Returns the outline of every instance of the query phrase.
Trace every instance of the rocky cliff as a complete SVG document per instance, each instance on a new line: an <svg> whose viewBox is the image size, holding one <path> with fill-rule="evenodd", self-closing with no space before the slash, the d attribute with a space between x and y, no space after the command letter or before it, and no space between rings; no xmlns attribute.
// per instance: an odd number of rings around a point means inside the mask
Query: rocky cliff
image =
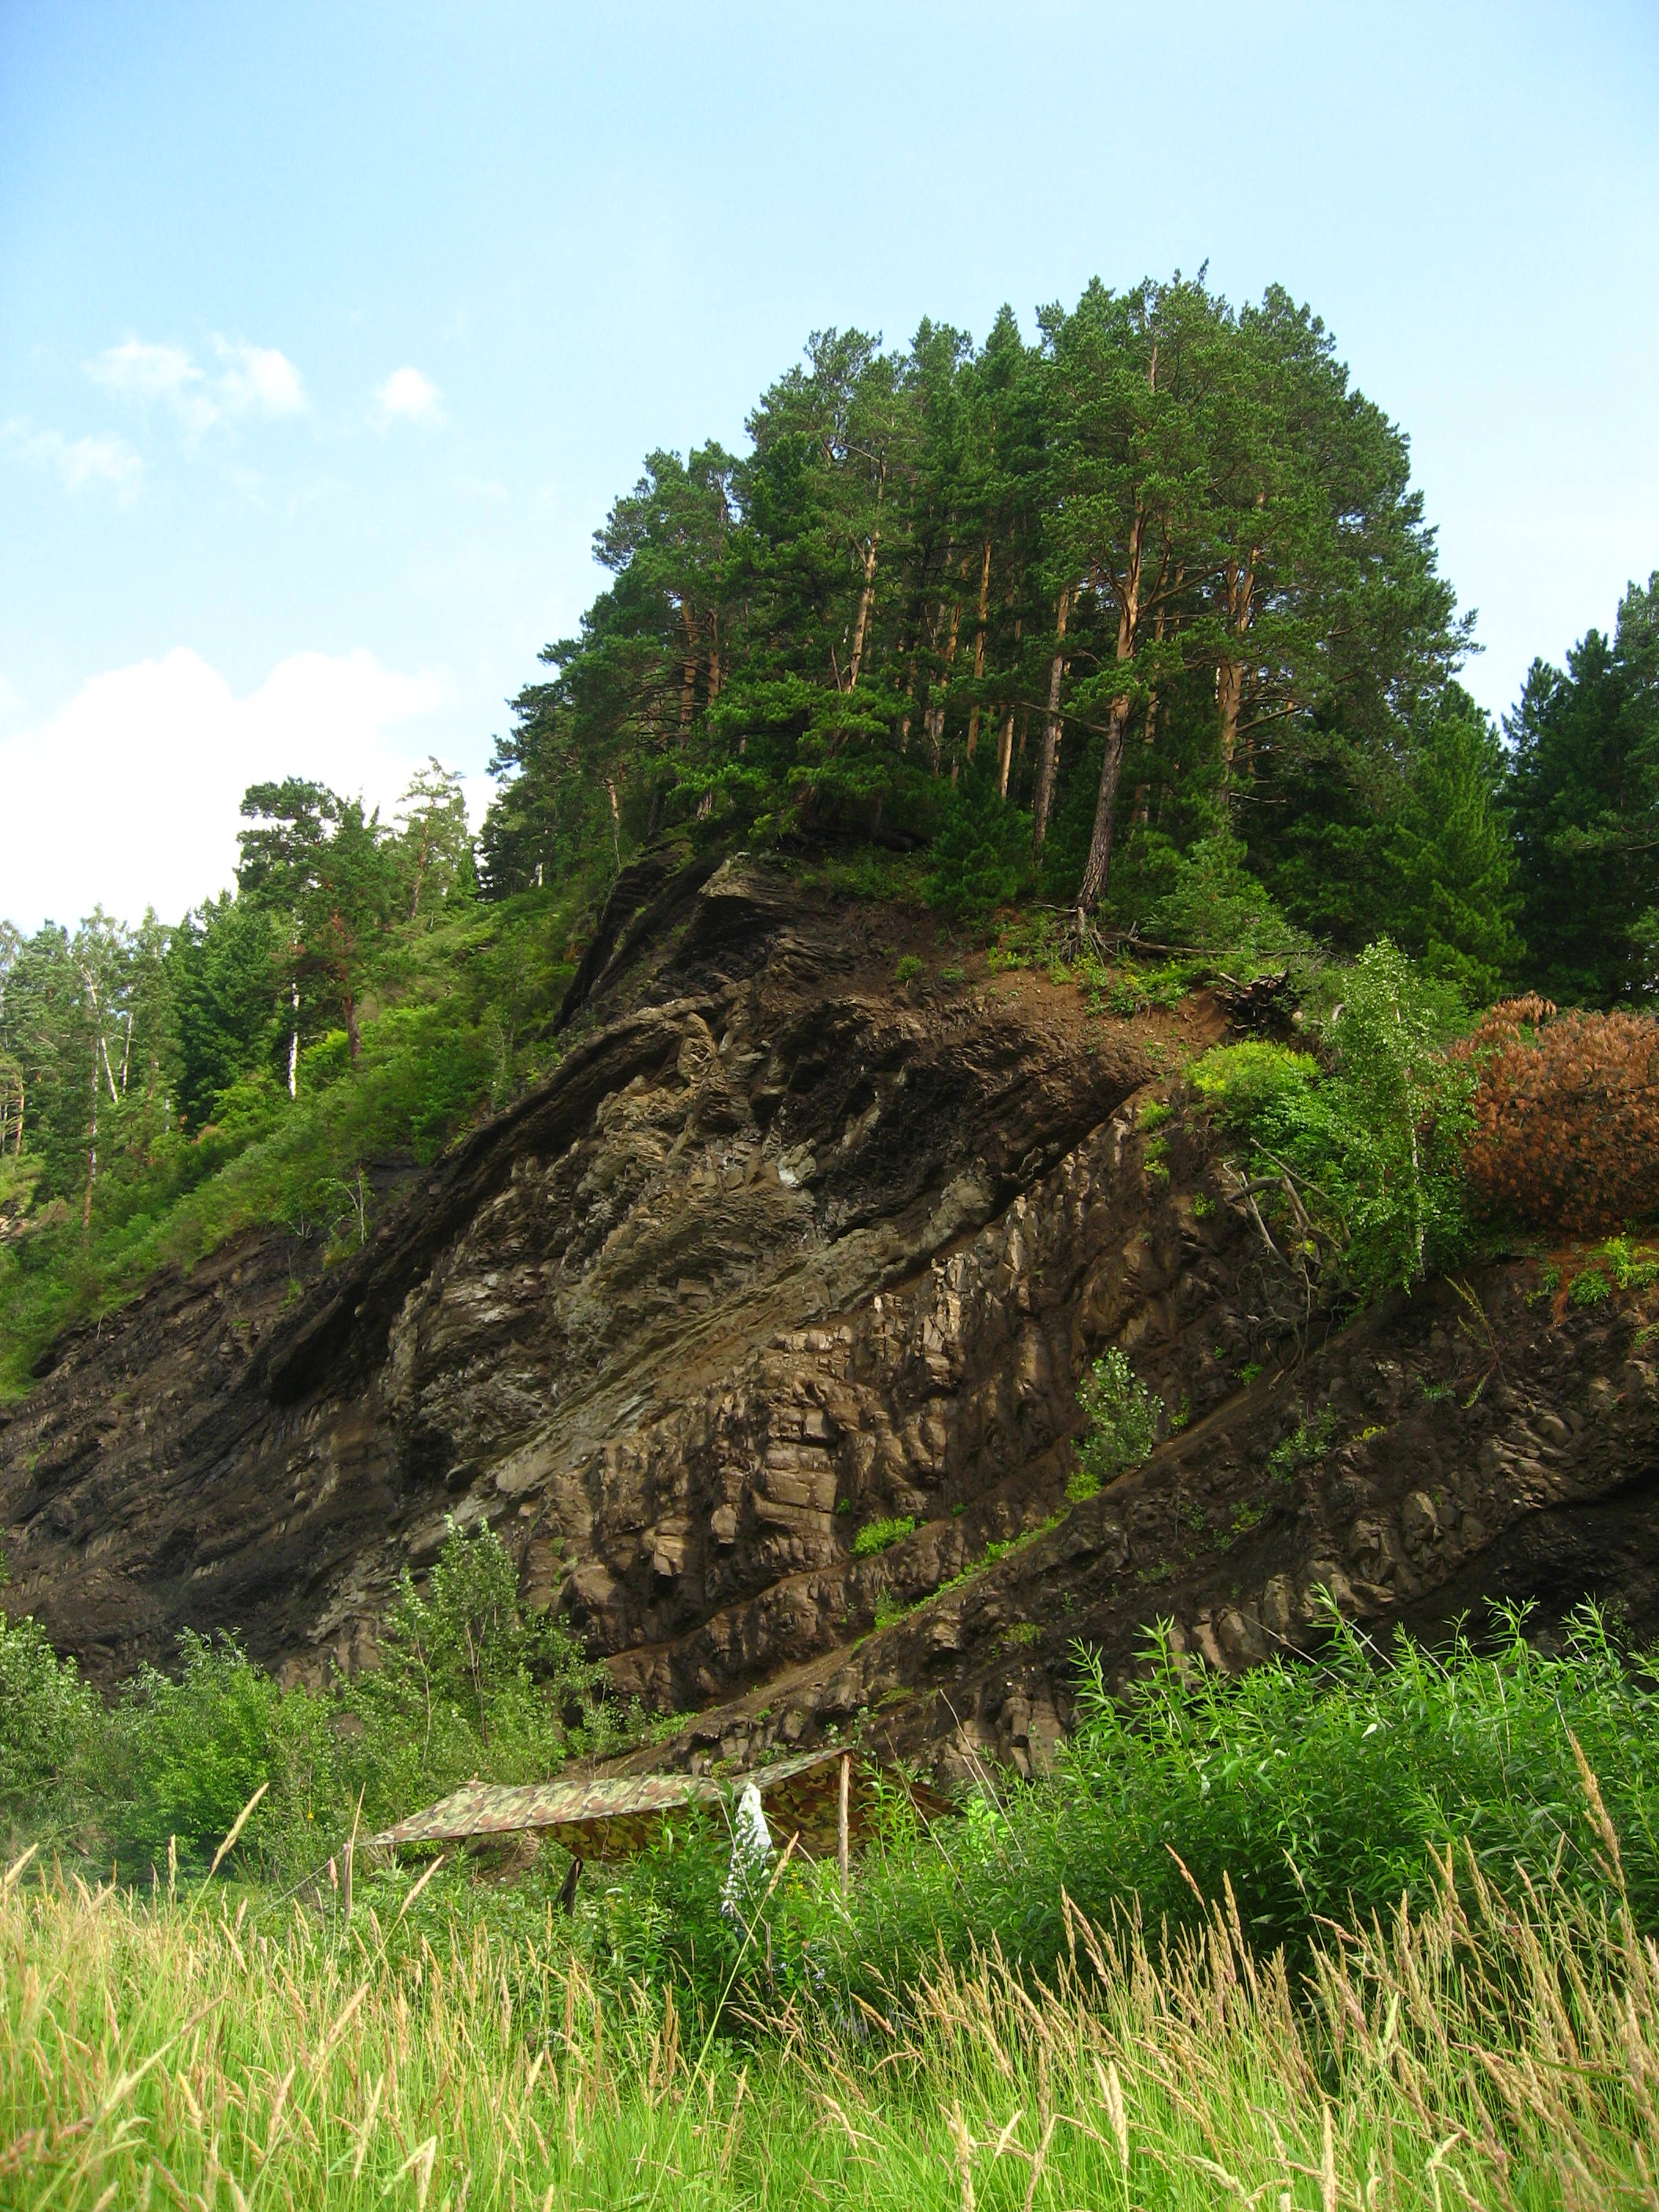
<svg viewBox="0 0 1659 2212"><path fill-rule="evenodd" d="M1093 1009L1073 982L955 956L924 919L834 898L781 867L649 856L620 881L567 1004L568 1048L549 1081L394 1194L364 1250L326 1271L276 1236L229 1249L73 1341L0 1430L0 1532L13 1575L8 1595L105 1679L167 1653L180 1626L236 1628L258 1658L301 1673L372 1662L375 1620L399 1571L434 1555L447 1522L489 1520L520 1553L527 1595L568 1611L630 1693L687 1714L681 1756L733 1756L857 1727L951 1765L982 1746L1022 1766L1041 1761L1067 1718L1076 1638L1127 1670L1146 1623L1169 1618L1177 1642L1227 1668L1318 1635L1321 1588L1359 1621L1430 1628L1492 1594L1539 1598L1545 1627L1586 1591L1623 1604L1638 1632L1659 1632L1659 1386L1619 1299L1580 1310L1541 1291L1534 1261L1499 1264L1338 1327L1316 1310L1238 1201L1181 1079L1187 1057L1225 1033L1225 1012L1206 996L1123 1021ZM1079 1376L1107 1342L1120 1343L1172 1413L1170 1432L1144 1470L1081 1504L1067 1502ZM915 1525L877 1552L858 1534L880 1522Z"/></svg>

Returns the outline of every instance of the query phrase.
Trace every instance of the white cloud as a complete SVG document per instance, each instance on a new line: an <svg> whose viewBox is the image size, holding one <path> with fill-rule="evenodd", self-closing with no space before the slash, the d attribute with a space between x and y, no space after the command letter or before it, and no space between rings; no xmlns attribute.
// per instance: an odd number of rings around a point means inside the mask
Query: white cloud
<svg viewBox="0 0 1659 2212"><path fill-rule="evenodd" d="M404 421L434 427L444 420L441 392L420 370L407 365L397 368L375 391L376 418L384 425L395 421Z"/></svg>
<svg viewBox="0 0 1659 2212"><path fill-rule="evenodd" d="M25 422L13 422L4 425L3 441L23 458L49 471L70 493L79 493L90 485L109 486L124 500L136 495L143 473L143 459L119 438L103 433L70 440L56 430L32 431Z"/></svg>
<svg viewBox="0 0 1659 2212"><path fill-rule="evenodd" d="M183 347L130 337L88 364L88 374L104 389L144 404L160 402L171 408L188 432L196 436L228 417L257 415L280 416L305 412L308 404L299 369L279 350L214 336L212 343L222 370L210 376Z"/></svg>
<svg viewBox="0 0 1659 2212"><path fill-rule="evenodd" d="M296 774L379 805L386 819L434 741L417 726L447 701L447 687L437 672L388 671L364 649L337 656L307 652L283 660L248 697L237 698L224 678L191 649L183 648L94 678L51 719L0 738L0 774L8 834L0 845L0 915L31 929L46 916L71 923L100 901L106 910L135 921L149 904L169 921L234 881L240 795L250 783Z"/></svg>
<svg viewBox="0 0 1659 2212"><path fill-rule="evenodd" d="M226 368L218 386L227 412L257 412L276 416L305 411L307 403L299 371L280 350L216 338L215 346Z"/></svg>
<svg viewBox="0 0 1659 2212"><path fill-rule="evenodd" d="M88 367L88 374L104 388L146 399L162 398L176 404L202 380L202 373L183 348L131 338L107 350Z"/></svg>

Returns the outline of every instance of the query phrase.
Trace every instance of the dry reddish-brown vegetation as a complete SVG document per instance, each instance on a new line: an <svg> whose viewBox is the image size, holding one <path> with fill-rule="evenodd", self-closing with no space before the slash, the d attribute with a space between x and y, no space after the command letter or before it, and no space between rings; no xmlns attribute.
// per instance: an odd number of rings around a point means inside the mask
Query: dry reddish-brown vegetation
<svg viewBox="0 0 1659 2212"><path fill-rule="evenodd" d="M1468 1175L1480 1206L1534 1225L1587 1234L1613 1230L1659 1212L1659 1020L1628 1013L1559 1012L1551 1002L1533 995L1495 1006L1462 1050L1479 1066L1474 1133L1468 1157Z"/></svg>

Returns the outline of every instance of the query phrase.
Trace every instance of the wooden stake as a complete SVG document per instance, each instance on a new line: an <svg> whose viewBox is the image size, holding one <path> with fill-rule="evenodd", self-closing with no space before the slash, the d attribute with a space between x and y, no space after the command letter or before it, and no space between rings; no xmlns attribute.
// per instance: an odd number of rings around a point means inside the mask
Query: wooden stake
<svg viewBox="0 0 1659 2212"><path fill-rule="evenodd" d="M356 1838L358 1830L365 1786L360 1793L355 1811L352 1829L343 1855L343 1902L344 1921L349 1923L352 1917Z"/></svg>
<svg viewBox="0 0 1659 2212"><path fill-rule="evenodd" d="M848 1893L849 1881L849 1822L850 1755L843 1753L840 1761L837 1833L837 1860L842 1889L844 1898Z"/></svg>

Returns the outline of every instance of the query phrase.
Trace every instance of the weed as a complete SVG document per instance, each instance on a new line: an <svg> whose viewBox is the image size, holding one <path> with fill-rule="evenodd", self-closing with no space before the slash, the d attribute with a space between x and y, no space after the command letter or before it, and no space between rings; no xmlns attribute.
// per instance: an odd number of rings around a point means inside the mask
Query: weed
<svg viewBox="0 0 1659 2212"><path fill-rule="evenodd" d="M1191 1207L1193 1218L1201 1221L1212 1218L1216 1211L1215 1201L1207 1194L1200 1192L1194 1196Z"/></svg>
<svg viewBox="0 0 1659 2212"><path fill-rule="evenodd" d="M908 952L899 959L894 969L894 981L902 985L915 980L925 972L925 963L919 955Z"/></svg>
<svg viewBox="0 0 1659 2212"><path fill-rule="evenodd" d="M1597 1268L1591 1267L1583 1270L1572 1280L1568 1291L1569 1303L1575 1308L1583 1309L1598 1304L1612 1296L1612 1288L1606 1277Z"/></svg>
<svg viewBox="0 0 1659 2212"><path fill-rule="evenodd" d="M915 1609L915 1603L900 1600L885 1589L878 1594L873 1608L873 1624L876 1631L880 1632L897 1623Z"/></svg>
<svg viewBox="0 0 1659 2212"><path fill-rule="evenodd" d="M1305 1419L1267 1455L1267 1470L1274 1480L1289 1481L1300 1470L1324 1456L1337 1424L1334 1410L1327 1406L1310 1419Z"/></svg>
<svg viewBox="0 0 1659 2212"><path fill-rule="evenodd" d="M1626 1237L1618 1237L1608 1239L1601 1249L1600 1256L1610 1264L1617 1287L1622 1291L1646 1289L1659 1279L1659 1261L1650 1252L1635 1253Z"/></svg>
<svg viewBox="0 0 1659 2212"><path fill-rule="evenodd" d="M881 1517L866 1524L859 1530L854 1539L853 1548L856 1556L866 1557L878 1555L914 1532L917 1524L913 1516Z"/></svg>

